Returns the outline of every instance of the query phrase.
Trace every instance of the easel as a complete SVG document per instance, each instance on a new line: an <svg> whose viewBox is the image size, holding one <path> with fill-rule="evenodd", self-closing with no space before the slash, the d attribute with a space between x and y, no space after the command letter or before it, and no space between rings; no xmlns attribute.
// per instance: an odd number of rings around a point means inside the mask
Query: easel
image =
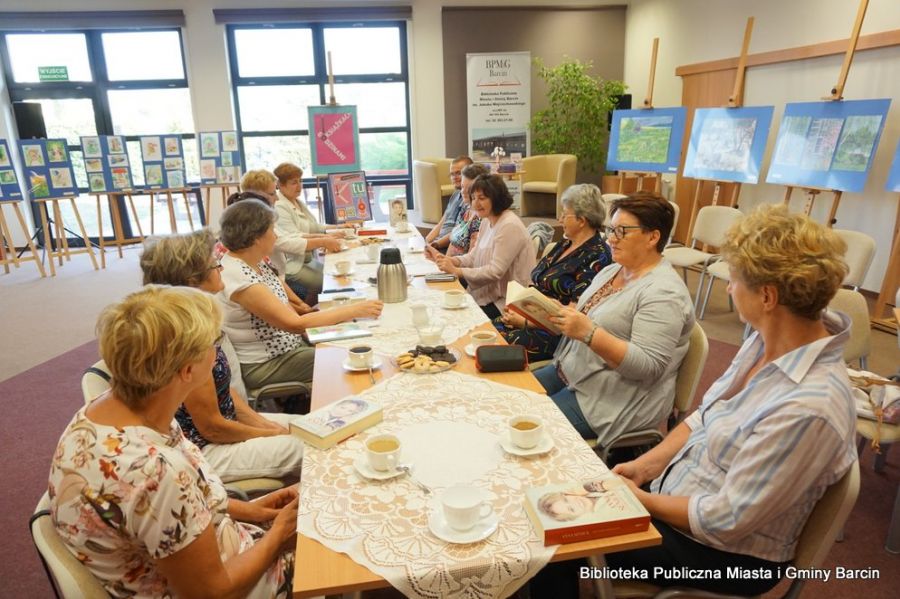
<svg viewBox="0 0 900 599"><path fill-rule="evenodd" d="M94 193L96 200L98 228L98 242L102 268L106 269L105 247L112 245L117 246L119 258L123 258L122 246L143 242L144 237L133 199L134 190L128 189L114 192ZM120 196L126 197L132 213L134 223L138 230L138 237L125 238L118 200ZM106 241L103 232L103 223L100 197L105 195L107 199L111 224L114 236L112 241Z"/></svg>
<svg viewBox="0 0 900 599"><path fill-rule="evenodd" d="M662 183L662 173L658 172L626 171L619 171L617 193L623 194L625 190L625 180L636 180L636 190L642 190L645 178L654 178L653 191L656 193L661 193ZM655 79L655 75L659 43L659 37L653 39L647 94L643 102L642 108L647 109L653 109L653 94Z"/></svg>
<svg viewBox="0 0 900 599"><path fill-rule="evenodd" d="M173 193L180 193L184 200L185 208L188 218L191 230L195 229L191 212L190 203L188 195L190 188L163 188L161 189L148 189L147 192L150 198L150 209L151 235L155 235L155 227L154 208L156 195L165 195L169 215L170 229L171 233L177 233L177 224L175 216L175 210Z"/></svg>
<svg viewBox="0 0 900 599"><path fill-rule="evenodd" d="M843 101L843 91L857 45L862 24L867 10L868 0L860 0L858 11L837 84L830 90L830 95L821 99L831 101ZM823 192L829 192L833 194L831 207L825 225L830 228L836 223L836 214L842 194L839 190L826 189L811 187L802 187L807 194L807 201L805 207L805 213L809 216L817 196ZM788 186L784 198L784 204L788 205L793 187Z"/></svg>
<svg viewBox="0 0 900 599"><path fill-rule="evenodd" d="M324 212L324 203L321 188L324 183L327 179L327 175L318 174L314 176L316 184L316 193L317 211L320 221L323 225L327 222ZM332 63L332 56L331 51L327 51L327 73L329 92L329 99L326 105L332 107L338 106L334 92L334 79ZM310 123L310 129L312 132L312 123Z"/></svg>
<svg viewBox="0 0 900 599"><path fill-rule="evenodd" d="M711 205L716 206L719 202L722 185L726 183L733 185L728 204L731 207L736 207L741 188L741 183L728 181L701 179L696 179L695 192L693 196L689 224L686 239L686 244L691 242L694 225L700 208L700 199L704 184L710 182L714 185ZM733 91L726 106L733 109L743 106L744 85L747 59L754 21L754 16L747 19L741 52L738 63Z"/></svg>
<svg viewBox="0 0 900 599"><path fill-rule="evenodd" d="M240 192L240 187L238 182L231 182L227 183L221 183L201 184L198 186L204 206L205 217L204 222L208 228L210 224L212 197L212 190L215 189L221 190L221 194L220 198L223 211L226 206L227 198L234 193Z"/></svg>
<svg viewBox="0 0 900 599"><path fill-rule="evenodd" d="M47 276L40 258L29 234L25 220L19 206L20 200L0 200L0 259L6 274L10 272L9 264L13 263L16 268L20 268L20 262L35 261L42 278ZM10 206L14 211L22 232L26 240L28 248L31 252L30 256L22 258L18 255L3 208L5 206Z"/></svg>
<svg viewBox="0 0 900 599"><path fill-rule="evenodd" d="M885 318L884 313L887 305L891 305L895 302L896 292L900 283L900 204L898 209L894 232L891 254L885 274L880 292L875 305L874 313L870 320L873 326L890 333L898 333L897 327L900 323L896 318L890 317ZM894 306L896 311L899 306Z"/></svg>
<svg viewBox="0 0 900 599"><path fill-rule="evenodd" d="M32 199L32 202L37 205L41 220L41 227L44 238L44 248L47 253L51 276L56 276L54 258L59 259L59 265L63 266L63 257L68 262L73 254L87 253L91 260L94 270L99 270L91 242L88 236L76 204L74 195L57 198ZM69 200L79 228L80 235L75 234L76 238L80 236L84 243L84 248L71 249L68 243L67 230L64 226L60 204L64 200ZM48 215L52 205L53 219L56 224L56 232L52 234ZM98 198L98 214L99 212L99 196ZM102 243L102 228L100 238ZM101 258L103 253L101 244Z"/></svg>

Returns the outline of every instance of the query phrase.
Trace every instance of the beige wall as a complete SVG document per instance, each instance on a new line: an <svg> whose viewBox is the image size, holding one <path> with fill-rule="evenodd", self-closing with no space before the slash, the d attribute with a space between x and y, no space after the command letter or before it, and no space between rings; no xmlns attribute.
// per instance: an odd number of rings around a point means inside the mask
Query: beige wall
<svg viewBox="0 0 900 599"><path fill-rule="evenodd" d="M738 0L633 0L629 3L626 36L625 79L637 99L645 93L652 37L661 37L653 105L662 107L681 104L681 79L674 74L676 66L738 56L747 16L755 16L755 24L749 52L753 53L848 38L857 12L857 3L846 0L758 0L751 3ZM864 193L844 193L835 227L865 232L876 239L878 250L863 288L879 291L889 256L899 194L884 191L887 172L900 135L900 47L857 52L844 93L847 99L894 98ZM763 165L764 179L784 105L788 102L816 101L827 95L838 78L843 56L834 56L749 69L746 82L745 105L775 105L775 116ZM871 0L862 30L864 34L900 28L900 11L895 0ZM762 183L742 189L740 207L746 211L759 203L781 201L784 187ZM827 202L819 199L812 215L822 222L827 215ZM803 209L801 194L795 192L791 207L795 210Z"/></svg>

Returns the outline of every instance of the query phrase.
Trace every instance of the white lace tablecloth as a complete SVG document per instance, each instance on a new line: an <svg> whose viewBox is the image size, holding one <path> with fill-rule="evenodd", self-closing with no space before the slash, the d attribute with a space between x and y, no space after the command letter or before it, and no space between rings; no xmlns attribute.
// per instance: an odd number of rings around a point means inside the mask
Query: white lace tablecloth
<svg viewBox="0 0 900 599"><path fill-rule="evenodd" d="M607 470L548 397L451 371L434 375L398 374L362 393L365 398L384 405L384 422L328 450L305 449L297 531L371 569L408 597L485 599L510 595L548 563L556 547L543 547L523 508L524 488L575 480L586 480ZM449 544L432 535L426 521L442 490L459 482L483 488L501 521L498 530L483 542L465 545ZM365 441L372 434L394 433L402 440L402 462L413 464L413 475L435 491L430 499L405 476L381 482L366 480L354 471L353 461L363 454ZM541 416L556 445L548 454L528 459L505 454L498 444L511 416L526 413Z"/></svg>

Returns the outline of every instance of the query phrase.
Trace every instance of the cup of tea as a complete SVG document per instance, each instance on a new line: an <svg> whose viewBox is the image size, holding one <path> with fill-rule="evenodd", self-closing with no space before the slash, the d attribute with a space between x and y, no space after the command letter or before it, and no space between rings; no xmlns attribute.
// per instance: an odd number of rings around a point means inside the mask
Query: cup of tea
<svg viewBox="0 0 900 599"><path fill-rule="evenodd" d="M335 262L335 271L340 275L346 275L351 271L352 267L352 262L349 260L340 260Z"/></svg>
<svg viewBox="0 0 900 599"><path fill-rule="evenodd" d="M373 243L366 246L366 254L369 261L374 262L378 262L380 255L380 244Z"/></svg>
<svg viewBox="0 0 900 599"><path fill-rule="evenodd" d="M466 531L471 529L480 521L490 516L493 511L492 507L485 498L484 492L477 487L458 485L446 489L442 494L440 500L444 518L449 526L458 531Z"/></svg>
<svg viewBox="0 0 900 599"><path fill-rule="evenodd" d="M382 434L371 437L366 443L366 454L368 463L372 469L381 472L385 472L395 470L399 461L401 446L399 438L394 435L388 434Z"/></svg>
<svg viewBox="0 0 900 599"><path fill-rule="evenodd" d="M350 365L355 368L366 368L370 367L373 361L373 349L369 346L356 346L351 348L348 353Z"/></svg>
<svg viewBox="0 0 900 599"><path fill-rule="evenodd" d="M444 292L443 300L446 307L455 308L462 306L467 292L463 290L449 290Z"/></svg>
<svg viewBox="0 0 900 599"><path fill-rule="evenodd" d="M494 331L489 331L479 330L470 334L470 338L472 347L477 349L479 347L483 345L491 345L496 343L498 335L498 333Z"/></svg>
<svg viewBox="0 0 900 599"><path fill-rule="evenodd" d="M530 449L538 445L543 435L543 424L541 419L535 416L525 415L512 417L508 422L510 439L515 446L524 449Z"/></svg>

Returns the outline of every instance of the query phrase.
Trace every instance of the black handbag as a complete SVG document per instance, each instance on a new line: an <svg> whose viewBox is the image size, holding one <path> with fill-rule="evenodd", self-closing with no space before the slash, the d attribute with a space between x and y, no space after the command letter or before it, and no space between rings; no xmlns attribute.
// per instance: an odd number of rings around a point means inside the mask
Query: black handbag
<svg viewBox="0 0 900 599"><path fill-rule="evenodd" d="M527 353L525 347L521 345L482 345L477 348L475 358L478 371L483 372L502 372L521 371L526 369L528 365Z"/></svg>

